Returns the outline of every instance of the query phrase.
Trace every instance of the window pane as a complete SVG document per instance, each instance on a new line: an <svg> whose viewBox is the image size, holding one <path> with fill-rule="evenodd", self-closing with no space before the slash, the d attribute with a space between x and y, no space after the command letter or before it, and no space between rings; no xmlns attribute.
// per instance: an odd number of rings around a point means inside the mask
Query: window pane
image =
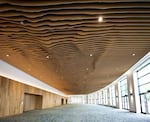
<svg viewBox="0 0 150 122"><path fill-rule="evenodd" d="M115 98L115 86L113 84L110 88L110 105L115 106L116 105L115 101L116 103Z"/></svg>
<svg viewBox="0 0 150 122"><path fill-rule="evenodd" d="M138 73L138 77L140 77L150 72L150 64L147 65L147 66L137 72Z"/></svg>
<svg viewBox="0 0 150 122"><path fill-rule="evenodd" d="M150 74L147 75L139 79L139 85L145 84L146 83L150 83Z"/></svg>
<svg viewBox="0 0 150 122"><path fill-rule="evenodd" d="M147 103L148 113L150 113L150 93L147 93L146 95Z"/></svg>
<svg viewBox="0 0 150 122"><path fill-rule="evenodd" d="M150 84L148 84L140 86L140 93L144 93L148 91L149 89L150 91Z"/></svg>
<svg viewBox="0 0 150 122"><path fill-rule="evenodd" d="M141 95L141 99L142 111L144 113L150 113L150 93L145 94Z"/></svg>

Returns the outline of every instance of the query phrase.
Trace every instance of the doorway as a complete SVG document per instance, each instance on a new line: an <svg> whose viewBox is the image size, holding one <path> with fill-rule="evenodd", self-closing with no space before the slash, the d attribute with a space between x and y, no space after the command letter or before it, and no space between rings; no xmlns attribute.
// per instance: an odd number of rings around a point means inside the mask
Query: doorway
<svg viewBox="0 0 150 122"><path fill-rule="evenodd" d="M65 104L64 103L64 99L62 97L61 101L61 105Z"/></svg>
<svg viewBox="0 0 150 122"><path fill-rule="evenodd" d="M24 102L23 111L28 111L38 109L42 109L42 95L38 95L26 93L24 95Z"/></svg>
<svg viewBox="0 0 150 122"><path fill-rule="evenodd" d="M129 100L128 91L127 78L126 77L120 81L121 97L122 105L123 110L124 109L129 110Z"/></svg>

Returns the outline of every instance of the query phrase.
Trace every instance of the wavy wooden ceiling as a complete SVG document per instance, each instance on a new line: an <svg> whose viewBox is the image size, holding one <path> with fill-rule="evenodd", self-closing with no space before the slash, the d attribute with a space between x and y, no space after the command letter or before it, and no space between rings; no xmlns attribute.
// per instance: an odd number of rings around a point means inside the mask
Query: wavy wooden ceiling
<svg viewBox="0 0 150 122"><path fill-rule="evenodd" d="M54 87L68 94L80 94L89 93L104 87L117 78L122 74L142 57L150 50L150 0L73 0L33 0L29 1L13 0L0 0L0 58L28 73L33 76ZM98 22L98 17L103 16L103 22Z"/></svg>

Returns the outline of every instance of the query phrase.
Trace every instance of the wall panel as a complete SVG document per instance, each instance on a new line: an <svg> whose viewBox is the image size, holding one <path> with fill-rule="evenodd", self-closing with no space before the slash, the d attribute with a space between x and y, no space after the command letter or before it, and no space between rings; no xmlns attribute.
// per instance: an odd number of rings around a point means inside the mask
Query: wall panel
<svg viewBox="0 0 150 122"><path fill-rule="evenodd" d="M24 104L23 111L27 111L37 109L42 109L42 95L38 95L27 93L25 93L24 96Z"/></svg>
<svg viewBox="0 0 150 122"><path fill-rule="evenodd" d="M23 111L23 107L25 103L24 102L24 98L25 94L32 94L36 96L36 95L40 95L42 98L42 105L39 105L41 103L39 103L35 105L33 101L35 101L35 99L39 99L36 97L28 98L27 102L33 102L33 104L28 103L33 106L29 106L33 109L34 108L38 108L39 110L40 106L41 106L42 109L47 108L48 108L61 105L61 98L65 98L64 97L48 92L37 88L14 81L10 79L5 78L0 76L0 117L8 116L22 113Z"/></svg>
<svg viewBox="0 0 150 122"><path fill-rule="evenodd" d="M23 84L19 83L16 82L6 78L2 77L1 76L0 85L0 116L5 116L17 114L21 113L22 111L23 103L22 105L23 97Z"/></svg>

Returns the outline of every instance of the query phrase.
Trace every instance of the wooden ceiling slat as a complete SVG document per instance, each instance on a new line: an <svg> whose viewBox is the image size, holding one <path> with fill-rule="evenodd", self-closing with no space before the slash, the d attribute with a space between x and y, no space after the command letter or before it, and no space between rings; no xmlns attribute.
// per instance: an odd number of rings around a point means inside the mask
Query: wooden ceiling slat
<svg viewBox="0 0 150 122"><path fill-rule="evenodd" d="M150 49L150 0L74 0L62 0L64 1L48 0L38 1L34 0L30 1L10 0L0 0L0 50L0 58L24 71L50 85L68 94L82 94L91 92L100 89L114 80L126 71L131 66L146 54ZM98 23L98 17L103 16L103 22ZM31 72L27 71L29 67L33 71ZM7 53L11 56L6 57ZM108 74L110 78L106 78ZM61 84L65 84L65 86L59 85ZM135 53L135 56L131 55ZM117 71L113 70L117 68Z"/></svg>

